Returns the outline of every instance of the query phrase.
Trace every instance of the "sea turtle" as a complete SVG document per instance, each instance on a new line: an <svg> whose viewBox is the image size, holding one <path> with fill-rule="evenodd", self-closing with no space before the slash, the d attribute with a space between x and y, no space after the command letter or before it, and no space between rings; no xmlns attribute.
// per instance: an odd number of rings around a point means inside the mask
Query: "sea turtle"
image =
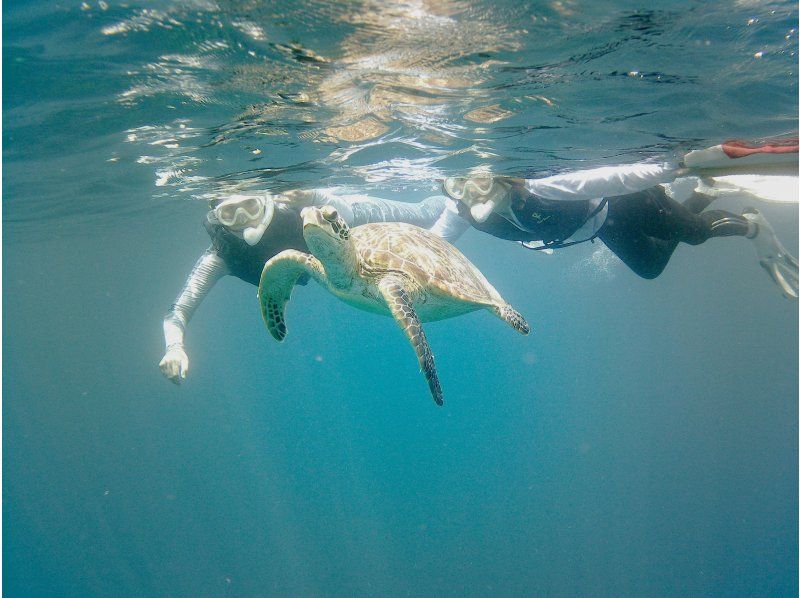
<svg viewBox="0 0 800 598"><path fill-rule="evenodd" d="M430 348L421 326L422 322L439 320L481 309L488 309L524 335L531 331L524 318L506 302L475 266L456 248L427 230L406 223L373 223L350 228L331 206L304 208L301 213L304 238L313 255L290 249L281 252L266 262L261 275L258 293L263 319L272 336L281 342L287 333L284 315L285 306L298 279L304 275L309 275L344 302L367 311L393 316L413 346L435 402L442 406L443 397Z"/></svg>

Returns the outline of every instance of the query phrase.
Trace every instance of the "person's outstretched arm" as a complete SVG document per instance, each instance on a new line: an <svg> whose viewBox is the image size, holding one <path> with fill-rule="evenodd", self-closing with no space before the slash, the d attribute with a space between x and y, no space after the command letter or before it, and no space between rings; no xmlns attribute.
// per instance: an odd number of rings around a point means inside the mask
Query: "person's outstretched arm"
<svg viewBox="0 0 800 598"><path fill-rule="evenodd" d="M471 225L459 214L455 201L440 195L431 196L420 202L406 202L389 200L350 192L340 189L330 189L323 188L310 190L294 190L282 194L297 208L313 205L332 205L352 227L373 222L403 222L427 228L449 242L455 242Z"/></svg>
<svg viewBox="0 0 800 598"><path fill-rule="evenodd" d="M584 200L618 196L645 190L662 183L669 183L686 172L675 164L669 163L652 164L641 163L631 165L604 167L565 173L537 179L528 179L524 181L525 188L530 192L540 197L553 200Z"/></svg>
<svg viewBox="0 0 800 598"><path fill-rule="evenodd" d="M358 226L364 224L378 222L402 222L426 228L433 226L443 211L446 198L439 195L429 197L420 202L407 202L390 200L353 192L344 188L322 188L311 190L289 192L284 195L299 205L330 205L335 208L350 226Z"/></svg>
<svg viewBox="0 0 800 598"><path fill-rule="evenodd" d="M185 328L197 308L213 286L220 278L228 273L227 265L213 250L208 249L196 263L177 298L164 318L163 324L166 352L159 365L163 375L178 385L188 375L189 360L184 348Z"/></svg>
<svg viewBox="0 0 800 598"><path fill-rule="evenodd" d="M401 222L415 225L424 228L432 227L445 208L446 197L440 195L428 197L419 202L412 202L396 201L362 195L345 195L339 198L348 201L353 213L353 226L375 222Z"/></svg>

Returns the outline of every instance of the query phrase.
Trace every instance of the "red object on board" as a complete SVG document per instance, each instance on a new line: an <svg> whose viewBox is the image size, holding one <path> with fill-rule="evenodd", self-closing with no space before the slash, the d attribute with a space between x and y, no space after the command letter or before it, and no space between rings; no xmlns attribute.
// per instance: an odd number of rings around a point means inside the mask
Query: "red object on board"
<svg viewBox="0 0 800 598"><path fill-rule="evenodd" d="M732 140L724 142L721 146L725 154L732 159L739 158L754 154L763 153L773 154L798 153L798 138L787 138L789 139L770 140L766 141L761 144L739 140Z"/></svg>

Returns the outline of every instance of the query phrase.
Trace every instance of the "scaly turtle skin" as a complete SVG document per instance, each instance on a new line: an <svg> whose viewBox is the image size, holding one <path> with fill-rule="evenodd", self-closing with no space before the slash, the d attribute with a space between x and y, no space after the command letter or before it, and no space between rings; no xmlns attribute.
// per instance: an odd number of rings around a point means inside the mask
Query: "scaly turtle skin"
<svg viewBox="0 0 800 598"><path fill-rule="evenodd" d="M304 238L313 255L294 250L285 250L269 260L263 268L258 293L263 318L272 336L281 342L287 333L284 316L285 306L299 277L306 273L344 302L367 311L393 316L413 346L435 402L442 406L443 397L432 354L421 324L459 315L480 309L488 309L524 335L531 331L524 318L506 302L475 266L457 249L429 231L405 223L372 223L350 229L333 207L305 207L302 212Z"/></svg>

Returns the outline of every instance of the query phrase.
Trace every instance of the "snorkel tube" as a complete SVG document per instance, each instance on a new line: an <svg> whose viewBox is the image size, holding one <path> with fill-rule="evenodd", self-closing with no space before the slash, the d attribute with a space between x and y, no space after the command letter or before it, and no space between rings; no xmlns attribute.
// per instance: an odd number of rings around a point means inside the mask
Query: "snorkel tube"
<svg viewBox="0 0 800 598"><path fill-rule="evenodd" d="M482 224L494 213L499 214L508 220L511 213L511 200L508 184L501 180L494 178L463 178L449 177L444 180L444 192L451 197L461 202L469 208L469 213L475 221Z"/></svg>
<svg viewBox="0 0 800 598"><path fill-rule="evenodd" d="M484 223L495 209L496 205L494 200L487 200L486 202L473 204L470 208L470 214L478 223Z"/></svg>
<svg viewBox="0 0 800 598"><path fill-rule="evenodd" d="M264 205L264 212L262 218L255 226L247 227L243 230L243 238L248 245L253 246L258 244L269 226L274 216L275 204L271 195L267 193L261 198Z"/></svg>
<svg viewBox="0 0 800 598"><path fill-rule="evenodd" d="M463 203L468 207L471 216L477 223L484 223L493 212L501 212L506 211L508 200L508 189L501 182L491 178L463 178L449 177L444 180L443 188L447 195Z"/></svg>

